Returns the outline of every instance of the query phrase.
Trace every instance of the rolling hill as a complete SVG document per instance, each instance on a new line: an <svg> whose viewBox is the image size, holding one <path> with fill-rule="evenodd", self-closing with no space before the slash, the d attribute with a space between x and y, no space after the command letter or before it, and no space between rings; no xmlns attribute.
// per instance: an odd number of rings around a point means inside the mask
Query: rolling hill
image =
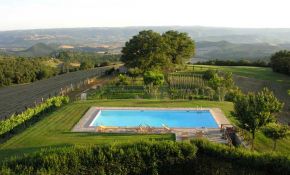
<svg viewBox="0 0 290 175"><path fill-rule="evenodd" d="M278 50L290 48L290 29L256 29L234 28L200 27L186 27L176 26L152 27L133 27L111 28L100 27L98 28L77 28L55 29L36 29L32 30L4 31L0 32L0 49L5 51L12 52L18 55L23 55L40 56L49 54L56 46L67 45L77 50L89 52L104 52L119 53L125 42L142 30L146 30L151 29L158 32L164 32L170 30L177 30L181 32L187 32L196 42L196 57L206 59L265 59ZM23 48L30 48L28 49L23 51Z"/></svg>
<svg viewBox="0 0 290 175"><path fill-rule="evenodd" d="M54 52L57 49L43 43L38 43L25 50L19 51L11 51L10 53L14 55L22 56L33 57L48 56Z"/></svg>
<svg viewBox="0 0 290 175"><path fill-rule="evenodd" d="M286 49L290 49L290 45L284 45L276 44L278 45L273 45L266 43L231 43L227 41L212 42L210 41L202 41L196 43L196 57L200 58L209 59L229 59L233 60L238 59L262 59L267 61L272 54L280 50Z"/></svg>

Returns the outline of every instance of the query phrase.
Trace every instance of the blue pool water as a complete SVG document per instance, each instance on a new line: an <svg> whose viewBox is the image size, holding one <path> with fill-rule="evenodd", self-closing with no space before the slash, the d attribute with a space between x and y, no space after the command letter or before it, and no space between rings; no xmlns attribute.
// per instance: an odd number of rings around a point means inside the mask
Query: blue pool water
<svg viewBox="0 0 290 175"><path fill-rule="evenodd" d="M148 125L152 127L161 127L164 125L175 128L198 128L202 127L211 128L219 128L215 120L211 114L208 110L201 111L187 110L101 110L97 115L95 119L92 121L91 126L99 126L101 125L106 126L129 127L135 127L141 125L145 126Z"/></svg>

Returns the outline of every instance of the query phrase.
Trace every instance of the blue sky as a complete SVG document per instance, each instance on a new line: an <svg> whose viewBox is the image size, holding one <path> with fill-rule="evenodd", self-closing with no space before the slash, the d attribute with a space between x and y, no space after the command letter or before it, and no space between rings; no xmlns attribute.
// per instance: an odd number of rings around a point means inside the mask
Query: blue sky
<svg viewBox="0 0 290 175"><path fill-rule="evenodd" d="M77 27L111 27L134 26L159 26L170 25L193 26L197 25L202 26L233 27L247 27L256 28L260 27L265 28L269 27L274 28L290 28L290 13L289 9L290 3L285 0L0 0L0 30L30 29L33 28L54 28Z"/></svg>

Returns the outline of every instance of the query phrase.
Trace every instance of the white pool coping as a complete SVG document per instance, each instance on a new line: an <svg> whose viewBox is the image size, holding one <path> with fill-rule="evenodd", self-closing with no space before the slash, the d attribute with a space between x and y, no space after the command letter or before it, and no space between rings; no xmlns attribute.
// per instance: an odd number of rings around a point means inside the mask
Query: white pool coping
<svg viewBox="0 0 290 175"><path fill-rule="evenodd" d="M92 126L92 124L97 118L98 113L99 115L101 110L189 110L202 111L206 110L209 111L215 120L219 128L223 124L230 124L229 120L226 117L220 108L170 108L140 107L100 107L92 106L79 121L73 128L72 131L75 132L97 132L97 126ZM182 130L180 131L185 130L197 129L195 128L173 128L171 129ZM118 133L118 129L124 133L124 129L126 129L126 127L117 127L119 128L115 130L117 134Z"/></svg>

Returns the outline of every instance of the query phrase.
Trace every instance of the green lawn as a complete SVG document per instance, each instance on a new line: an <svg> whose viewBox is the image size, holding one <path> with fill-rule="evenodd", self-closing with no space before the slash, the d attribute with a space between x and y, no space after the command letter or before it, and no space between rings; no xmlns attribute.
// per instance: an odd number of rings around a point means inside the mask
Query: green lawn
<svg viewBox="0 0 290 175"><path fill-rule="evenodd" d="M116 142L123 142L153 139L163 139L174 140L174 136L170 134L164 135L152 135L120 134L108 134L86 133L74 133L70 132L71 128L77 123L90 106L104 106L133 107L137 107L141 106L146 107L194 107L198 106L209 107L220 107L228 116L232 108L232 103L226 102L218 102L200 101L196 100L192 101L172 101L142 100L134 100L104 100L80 102L75 102L67 105L47 116L33 126L27 129L23 132L15 136L0 146L0 154L2 159L12 155L20 155L24 153L29 153L43 148L52 147L59 147L69 145L100 144Z"/></svg>
<svg viewBox="0 0 290 175"><path fill-rule="evenodd" d="M260 67L240 66L220 66L202 65L194 65L194 71L202 71L208 69L213 69L231 72L234 74L247 77L254 78L262 80L268 80L278 82L290 83L290 76L289 76L282 74L273 72L271 68L266 67ZM192 70L192 66L191 67L190 65L188 69Z"/></svg>
<svg viewBox="0 0 290 175"><path fill-rule="evenodd" d="M198 106L207 107L217 107L221 108L231 121L235 122L230 113L233 109L233 104L229 102L221 102L211 101L195 100L191 101L183 100L175 101L177 100L140 100L133 99L129 100L91 100L83 102L73 102L50 114L40 121L20 134L15 136L0 146L0 159L3 159L12 156L22 155L24 153L30 153L44 148L53 147L59 147L71 145L79 145L102 144L120 142L129 142L143 140L149 140L153 139L160 140L174 140L174 136L170 134L163 135L127 134L108 134L86 133L74 133L70 132L71 129L91 106L124 107L194 107ZM272 145L272 141L261 134L257 134L256 149L261 152L266 151L271 151ZM278 142L277 148L280 152L288 154L290 149L290 139Z"/></svg>

